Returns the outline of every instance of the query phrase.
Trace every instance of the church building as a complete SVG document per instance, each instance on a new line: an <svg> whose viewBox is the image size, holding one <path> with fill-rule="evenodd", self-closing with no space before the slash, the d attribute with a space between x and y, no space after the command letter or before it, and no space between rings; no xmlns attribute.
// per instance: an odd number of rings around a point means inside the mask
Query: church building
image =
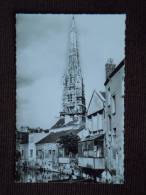
<svg viewBox="0 0 146 195"><path fill-rule="evenodd" d="M69 47L68 62L64 76L64 80L63 85L64 89L63 90L63 109L61 113L59 114L64 117L65 117L65 122L73 120L74 121L83 122L85 119L85 115L86 109L85 102L84 85L83 80L80 63L79 56L78 40L77 35L77 28L76 28L74 16L73 15L71 29L69 35Z"/></svg>

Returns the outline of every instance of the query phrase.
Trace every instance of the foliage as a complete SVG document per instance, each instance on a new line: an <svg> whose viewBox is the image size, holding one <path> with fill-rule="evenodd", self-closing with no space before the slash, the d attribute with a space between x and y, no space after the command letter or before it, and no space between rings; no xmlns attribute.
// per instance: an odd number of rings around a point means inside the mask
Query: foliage
<svg viewBox="0 0 146 195"><path fill-rule="evenodd" d="M72 134L69 134L61 136L59 140L58 141L59 144L63 147L70 153L70 152L74 154L77 154L78 152L78 142L80 139L78 135L75 135L71 133Z"/></svg>
<svg viewBox="0 0 146 195"><path fill-rule="evenodd" d="M15 158L17 162L19 159L20 161L21 155L20 151L16 150Z"/></svg>

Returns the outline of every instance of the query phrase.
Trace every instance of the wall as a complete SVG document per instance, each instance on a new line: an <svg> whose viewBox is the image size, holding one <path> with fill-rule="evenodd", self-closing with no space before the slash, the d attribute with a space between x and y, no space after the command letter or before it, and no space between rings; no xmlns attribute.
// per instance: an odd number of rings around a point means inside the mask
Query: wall
<svg viewBox="0 0 146 195"><path fill-rule="evenodd" d="M41 158L40 159L37 155L36 160L36 161L39 165L40 166L46 169L52 169L58 166L58 144L56 143L46 143L42 144L37 144L36 147L37 152L38 150L42 151L43 154ZM55 155L54 153L55 150ZM50 152L51 150L51 154Z"/></svg>
<svg viewBox="0 0 146 195"><path fill-rule="evenodd" d="M124 128L124 105L123 88L122 84L124 75L124 65L110 80L107 84L106 87L106 160L107 168L110 170L116 170L116 181L114 182L121 182L124 178ZM112 113L113 108L112 99L113 96L115 96L116 108L116 112ZM109 93L108 89L110 88L110 106L108 106L108 101L107 103ZM111 124L110 126L110 122L111 120Z"/></svg>

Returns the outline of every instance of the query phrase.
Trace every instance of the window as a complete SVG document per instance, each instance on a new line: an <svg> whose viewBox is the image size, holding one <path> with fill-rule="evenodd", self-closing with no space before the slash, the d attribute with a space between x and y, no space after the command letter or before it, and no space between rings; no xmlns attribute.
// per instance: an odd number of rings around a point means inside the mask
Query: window
<svg viewBox="0 0 146 195"><path fill-rule="evenodd" d="M41 151L41 159L44 159L44 151Z"/></svg>
<svg viewBox="0 0 146 195"><path fill-rule="evenodd" d="M24 150L22 150L21 152L22 158L24 155Z"/></svg>
<svg viewBox="0 0 146 195"><path fill-rule="evenodd" d="M51 150L49 150L49 157L51 154Z"/></svg>
<svg viewBox="0 0 146 195"><path fill-rule="evenodd" d="M113 136L116 137L116 128L113 128Z"/></svg>
<svg viewBox="0 0 146 195"><path fill-rule="evenodd" d="M64 81L65 86L67 86L68 81L67 76Z"/></svg>
<svg viewBox="0 0 146 195"><path fill-rule="evenodd" d="M105 120L105 108L103 111L103 116Z"/></svg>
<svg viewBox="0 0 146 195"><path fill-rule="evenodd" d="M69 90L73 90L74 88L74 86L70 86L69 89Z"/></svg>
<svg viewBox="0 0 146 195"><path fill-rule="evenodd" d="M30 149L30 157L33 157L33 149Z"/></svg>
<svg viewBox="0 0 146 195"><path fill-rule="evenodd" d="M117 149L113 149L113 159L116 160L117 153L116 150Z"/></svg>
<svg viewBox="0 0 146 195"><path fill-rule="evenodd" d="M122 78L122 84L121 89L122 97L123 97L125 92L125 88L124 83L125 85L124 80L124 75Z"/></svg>
<svg viewBox="0 0 146 195"><path fill-rule="evenodd" d="M79 142L78 145L78 152L79 156L82 156L83 152L82 151L82 142Z"/></svg>
<svg viewBox="0 0 146 195"><path fill-rule="evenodd" d="M89 141L87 142L88 146L88 150L93 150L93 145L94 145L93 141Z"/></svg>
<svg viewBox="0 0 146 195"><path fill-rule="evenodd" d="M68 97L68 101L72 101L72 94L69 94Z"/></svg>
<svg viewBox="0 0 146 195"><path fill-rule="evenodd" d="M70 74L70 83L73 83L73 78Z"/></svg>
<svg viewBox="0 0 146 195"><path fill-rule="evenodd" d="M116 137L117 135L116 128L113 128L113 147L115 147L117 143L116 142Z"/></svg>
<svg viewBox="0 0 146 195"><path fill-rule="evenodd" d="M112 96L112 105L111 110L112 108L112 114L116 114L116 96L114 96L116 95Z"/></svg>
<svg viewBox="0 0 146 195"><path fill-rule="evenodd" d="M103 115L99 114L97 116L97 122L98 130L101 130L102 128L102 116Z"/></svg>
<svg viewBox="0 0 146 195"><path fill-rule="evenodd" d="M108 118L109 120L108 124L109 123L108 125L109 129L110 132L111 130L111 116L109 114Z"/></svg>
<svg viewBox="0 0 146 195"><path fill-rule="evenodd" d="M111 100L110 88L108 88L107 95L107 106L110 106L110 98Z"/></svg>
<svg viewBox="0 0 146 195"><path fill-rule="evenodd" d="M39 159L43 159L44 155L42 150L37 150L36 152L38 160Z"/></svg>
<svg viewBox="0 0 146 195"><path fill-rule="evenodd" d="M97 156L98 158L102 158L104 156L104 152L103 145L98 145L97 148Z"/></svg>

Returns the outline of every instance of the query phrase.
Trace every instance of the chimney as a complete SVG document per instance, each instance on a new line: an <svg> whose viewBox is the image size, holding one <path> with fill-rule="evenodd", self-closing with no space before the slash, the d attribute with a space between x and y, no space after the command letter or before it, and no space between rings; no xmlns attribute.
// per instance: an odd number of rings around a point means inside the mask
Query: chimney
<svg viewBox="0 0 146 195"><path fill-rule="evenodd" d="M110 58L106 61L108 62L105 64L106 78L107 79L108 79L110 75L114 70L116 66L113 62L113 60L114 59Z"/></svg>

